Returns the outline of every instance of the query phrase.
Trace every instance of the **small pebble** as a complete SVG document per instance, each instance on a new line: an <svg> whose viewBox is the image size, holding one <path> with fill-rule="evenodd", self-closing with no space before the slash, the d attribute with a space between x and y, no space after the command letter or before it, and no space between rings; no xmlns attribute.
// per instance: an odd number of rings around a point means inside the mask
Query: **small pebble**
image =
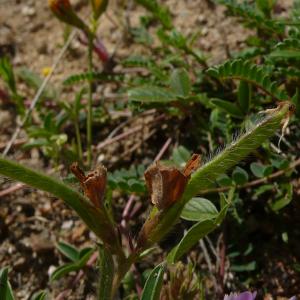
<svg viewBox="0 0 300 300"><path fill-rule="evenodd" d="M36 11L34 7L26 6L25 5L22 9L21 13L25 16L32 17L36 15Z"/></svg>

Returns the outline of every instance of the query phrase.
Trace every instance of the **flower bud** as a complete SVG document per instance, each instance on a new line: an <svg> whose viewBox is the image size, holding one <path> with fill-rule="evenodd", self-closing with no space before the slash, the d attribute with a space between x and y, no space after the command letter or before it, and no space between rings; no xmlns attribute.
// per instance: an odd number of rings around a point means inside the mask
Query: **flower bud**
<svg viewBox="0 0 300 300"><path fill-rule="evenodd" d="M78 28L89 34L90 31L88 27L77 15L74 11L69 1L70 0L48 0L48 3L51 10L58 19L68 24Z"/></svg>
<svg viewBox="0 0 300 300"><path fill-rule="evenodd" d="M100 16L106 9L108 4L108 0L91 0L91 2L93 9L94 15L94 19L96 19L97 20Z"/></svg>

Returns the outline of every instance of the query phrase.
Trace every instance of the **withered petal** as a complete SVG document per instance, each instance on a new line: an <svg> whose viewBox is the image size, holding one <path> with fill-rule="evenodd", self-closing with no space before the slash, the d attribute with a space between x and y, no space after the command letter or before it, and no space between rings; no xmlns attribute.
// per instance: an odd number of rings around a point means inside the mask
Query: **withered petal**
<svg viewBox="0 0 300 300"><path fill-rule="evenodd" d="M188 179L182 172L173 167L169 167L163 166L159 163L155 163L146 170L145 175L146 184L148 189L151 196L151 202L160 209L164 209L168 207L180 199L187 183Z"/></svg>
<svg viewBox="0 0 300 300"><path fill-rule="evenodd" d="M107 171L105 167L101 165L95 169L95 170L88 173L84 181L82 187L83 185L84 192L89 199L93 202L96 207L100 207L102 205L105 194L105 192L107 181Z"/></svg>
<svg viewBox="0 0 300 300"><path fill-rule="evenodd" d="M192 172L199 168L201 161L201 156L198 154L193 154L189 161L187 162L183 171L183 174L188 177L190 176Z"/></svg>
<svg viewBox="0 0 300 300"><path fill-rule="evenodd" d="M91 171L85 176L84 172L80 168L77 163L73 163L70 168L74 175L76 176L80 183L85 195L87 196L96 207L101 207L105 193L106 186L107 182L107 171L105 167L100 164L95 170Z"/></svg>
<svg viewBox="0 0 300 300"><path fill-rule="evenodd" d="M71 171L79 181L82 184L86 177L85 176L84 172L79 166L78 162L75 162L71 164L70 169Z"/></svg>

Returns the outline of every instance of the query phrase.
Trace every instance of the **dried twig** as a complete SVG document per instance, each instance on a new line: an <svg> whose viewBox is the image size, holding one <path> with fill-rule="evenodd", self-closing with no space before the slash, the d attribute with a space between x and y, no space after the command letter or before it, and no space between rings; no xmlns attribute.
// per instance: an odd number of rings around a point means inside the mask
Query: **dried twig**
<svg viewBox="0 0 300 300"><path fill-rule="evenodd" d="M162 157L170 145L172 141L171 137L170 139L169 137L157 155L154 160L154 162L159 161Z"/></svg>
<svg viewBox="0 0 300 300"><path fill-rule="evenodd" d="M12 146L16 147L22 145L27 142L27 139L23 138L21 139L19 139L15 140L15 141ZM7 146L7 142L3 143L1 143L0 146L0 150L6 149L4 148Z"/></svg>
<svg viewBox="0 0 300 300"><path fill-rule="evenodd" d="M108 135L107 139L112 139L116 134L119 131L123 128L128 124L137 119L141 117L155 113L156 110L155 109L151 109L151 110L146 111L127 120L120 124Z"/></svg>
<svg viewBox="0 0 300 300"><path fill-rule="evenodd" d="M214 272L211 260L207 249L205 243L203 239L202 238L199 242L201 248L206 262L210 273L210 276L212 280L215 289L217 292L217 281L214 275Z"/></svg>
<svg viewBox="0 0 300 300"><path fill-rule="evenodd" d="M122 133L112 138L109 138L98 144L95 148L97 150L103 149L105 147L121 140L142 130L143 130L143 125L139 125ZM164 115L161 115L151 121L146 125L159 121L165 117Z"/></svg>
<svg viewBox="0 0 300 300"><path fill-rule="evenodd" d="M17 191L25 187L26 185L22 183L19 183L15 184L4 190L0 191L0 198L1 198Z"/></svg>
<svg viewBox="0 0 300 300"><path fill-rule="evenodd" d="M218 296L220 296L224 294L224 280L225 276L226 260L226 246L225 242L224 231L220 236L218 240L218 243L219 263L218 282L219 283L217 292Z"/></svg>
<svg viewBox="0 0 300 300"><path fill-rule="evenodd" d="M287 172L299 166L300 164L300 158L298 158L298 159L291 163L286 169L280 170L271 174L271 175L255 180L249 182L243 185L238 185L237 184L236 189L244 189L266 183L279 177L283 175ZM199 191L199 195L203 195L211 193L215 193L224 192L228 191L233 186L225 186L227 187L222 187L218 188L210 189Z"/></svg>

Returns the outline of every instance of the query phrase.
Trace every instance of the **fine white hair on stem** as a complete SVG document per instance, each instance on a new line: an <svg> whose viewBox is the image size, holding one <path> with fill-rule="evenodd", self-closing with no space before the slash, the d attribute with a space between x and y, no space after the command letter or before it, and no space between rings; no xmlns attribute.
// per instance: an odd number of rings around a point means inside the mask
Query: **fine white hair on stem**
<svg viewBox="0 0 300 300"><path fill-rule="evenodd" d="M209 153L207 157L203 159L203 163L202 166L207 164L224 151L235 145L237 143L243 138L248 135L249 135L257 128L262 124L267 121L271 118L271 114L269 113L262 112L252 117L252 120L244 123L244 128L240 130L236 130L233 134L232 137L231 142L218 147L215 151ZM252 146L252 142L255 142L250 140L249 140L247 145L246 146L247 148Z"/></svg>

